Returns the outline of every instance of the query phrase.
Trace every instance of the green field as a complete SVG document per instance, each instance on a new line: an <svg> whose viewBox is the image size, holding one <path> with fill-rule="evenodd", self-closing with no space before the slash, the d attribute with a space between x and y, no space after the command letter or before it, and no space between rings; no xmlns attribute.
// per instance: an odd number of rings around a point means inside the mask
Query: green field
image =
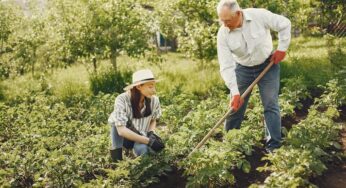
<svg viewBox="0 0 346 188"><path fill-rule="evenodd" d="M265 149L265 134L264 111L257 86L253 89L242 128L226 132L220 125L204 145L188 157L194 148L229 109L230 93L221 77L217 57L217 43L216 38L220 22L216 9L219 0L174 0L22 0L10 1L0 0L0 187L152 187L194 187L249 187L253 188L272 187L319 187L323 188L346 187L346 40L345 3L341 0L286 0L256 1L238 0L241 7L263 8L286 17L291 21L292 40L284 61L280 62L281 73L279 99L283 138L282 147L269 154ZM162 115L157 124L157 133L166 145L163 151L135 157L132 151L124 149L122 161L112 162L110 154L111 142L108 118L114 109L115 99L132 80L132 73L141 69L151 69L160 81L156 87L162 110ZM272 32L274 50L278 44L277 32Z"/></svg>
<svg viewBox="0 0 346 188"><path fill-rule="evenodd" d="M345 94L341 87L346 82L338 80L329 59L325 40L316 38L294 38L287 59L281 63L281 74L282 86L280 100L283 121L293 118L298 120L284 124L285 144L278 152L264 156L261 150L263 143L263 110L256 91L253 95L242 130L225 133L220 127L215 137L189 160L185 159L188 153L226 111L228 102L228 92L221 79L216 60L202 68L197 61L184 57L183 53L169 53L163 55L164 61L156 64L123 56L118 59L121 72L132 71L142 68L151 68L159 78L163 80L157 86L163 109L163 116L159 124L159 132L167 144L165 151L157 155L134 158L130 155L123 161L117 164L112 164L109 159L108 148L110 143L107 119L112 110L117 92L93 94L90 87L92 81L86 64L78 64L34 77L30 74L1 82L1 90L3 98L0 104L1 134L0 182L3 186L26 187L56 186L60 187L79 186L93 187L98 186L145 186L158 181L162 187L165 183L160 181L167 174L190 186L205 185L215 186L228 185L251 185L243 180L237 180L239 173L235 169L241 169L248 177L259 172L254 167L267 171L265 177L254 178L252 183L263 184L269 187L283 185L290 187L295 185L308 186L309 178L317 176L327 169L331 161L344 156L338 132L345 126ZM97 74L105 77L111 73L109 60L103 60ZM267 160L266 165L255 158L260 156ZM316 89L319 84L327 87ZM308 104L308 100L316 102Z"/></svg>

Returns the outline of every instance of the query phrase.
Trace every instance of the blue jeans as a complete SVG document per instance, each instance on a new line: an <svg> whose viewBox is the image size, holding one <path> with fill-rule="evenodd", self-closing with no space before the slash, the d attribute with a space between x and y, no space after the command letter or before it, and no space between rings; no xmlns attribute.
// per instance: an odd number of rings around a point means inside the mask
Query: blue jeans
<svg viewBox="0 0 346 188"><path fill-rule="evenodd" d="M111 142L111 147L112 151L114 149L122 148L123 146L123 144L124 138L119 135L117 130L114 124L110 124L111 128L110 132ZM144 154L148 152L149 150L149 149L148 145L144 144L138 143L135 142L133 148L136 155L139 156Z"/></svg>
<svg viewBox="0 0 346 188"><path fill-rule="evenodd" d="M262 104L264 107L264 113L266 128L266 133L267 141L266 146L268 149L272 149L280 147L281 143L281 121L280 110L278 101L278 97L280 84L280 64L273 65L270 69L258 83ZM237 64L235 69L238 87L240 94L244 93L245 91L264 69L270 62L266 62L262 64L255 67L248 67ZM244 103L242 106L237 112L226 119L225 124L225 130L227 131L231 129L240 129L241 122L243 121L245 111L249 100L250 94L244 99Z"/></svg>

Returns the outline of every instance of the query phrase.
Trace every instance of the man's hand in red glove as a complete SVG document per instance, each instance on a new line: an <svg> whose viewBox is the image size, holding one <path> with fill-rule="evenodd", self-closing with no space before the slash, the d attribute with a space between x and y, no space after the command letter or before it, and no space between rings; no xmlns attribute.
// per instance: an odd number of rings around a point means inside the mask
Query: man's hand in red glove
<svg viewBox="0 0 346 188"><path fill-rule="evenodd" d="M283 51L276 50L273 54L271 58L271 61L275 62L274 63L274 64L278 64L280 62L285 58L286 54L286 53L287 52Z"/></svg>
<svg viewBox="0 0 346 188"><path fill-rule="evenodd" d="M230 101L229 107L232 107L234 111L238 111L239 109L242 105L244 101L240 96L241 95L234 95L232 98L231 103Z"/></svg>

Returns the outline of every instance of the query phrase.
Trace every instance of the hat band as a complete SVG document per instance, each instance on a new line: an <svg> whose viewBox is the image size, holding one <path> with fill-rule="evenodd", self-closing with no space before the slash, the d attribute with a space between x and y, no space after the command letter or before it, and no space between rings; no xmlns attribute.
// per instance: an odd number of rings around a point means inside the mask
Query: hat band
<svg viewBox="0 0 346 188"><path fill-rule="evenodd" d="M134 84L144 81L148 81L155 80L155 78L150 78L141 80L135 82Z"/></svg>

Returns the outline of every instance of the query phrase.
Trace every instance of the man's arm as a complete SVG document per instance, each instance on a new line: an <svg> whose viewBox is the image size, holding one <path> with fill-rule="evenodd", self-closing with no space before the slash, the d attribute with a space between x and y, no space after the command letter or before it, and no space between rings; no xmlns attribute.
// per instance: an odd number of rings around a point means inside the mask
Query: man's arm
<svg viewBox="0 0 346 188"><path fill-rule="evenodd" d="M218 60L219 60L221 76L225 82L226 86L230 89L232 97L229 104L229 107L232 107L234 111L236 111L240 108L243 103L243 99L241 99L237 83L236 75L235 70L235 62L232 55L230 50L226 42L226 38L222 32L222 30L220 29L217 36L217 44Z"/></svg>
<svg viewBox="0 0 346 188"><path fill-rule="evenodd" d="M263 9L261 9L263 12L263 19L261 19L265 22L263 24L268 28L277 32L278 32L279 43L278 46L277 50L282 51L286 51L288 48L290 43L291 37L291 23L289 19L281 15L275 14L267 10Z"/></svg>
<svg viewBox="0 0 346 188"><path fill-rule="evenodd" d="M226 38L221 28L220 28L218 33L217 36L217 48L218 60L220 67L220 72L223 79L227 87L230 89L232 96L237 95L239 95L239 92L236 78L235 69L235 62L232 55L230 50L226 42Z"/></svg>

